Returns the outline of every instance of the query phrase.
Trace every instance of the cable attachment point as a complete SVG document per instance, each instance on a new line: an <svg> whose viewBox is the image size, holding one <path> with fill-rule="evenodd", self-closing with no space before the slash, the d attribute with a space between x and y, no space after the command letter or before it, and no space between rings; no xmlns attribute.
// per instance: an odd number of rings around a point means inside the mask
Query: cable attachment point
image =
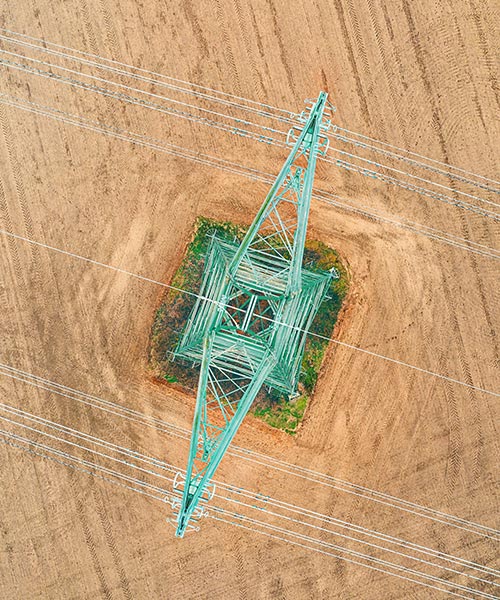
<svg viewBox="0 0 500 600"><path fill-rule="evenodd" d="M165 497L165 501L171 505L173 516L165 519L177 529L186 482L185 473L177 472L174 478L172 487L173 491L173 495ZM205 517L209 514L206 505L213 497L215 493L215 484L209 482L205 487L200 497L197 505L190 517L190 522L185 531L199 531L200 527L196 524L201 518ZM193 494L196 490L196 486L191 485L190 494Z"/></svg>

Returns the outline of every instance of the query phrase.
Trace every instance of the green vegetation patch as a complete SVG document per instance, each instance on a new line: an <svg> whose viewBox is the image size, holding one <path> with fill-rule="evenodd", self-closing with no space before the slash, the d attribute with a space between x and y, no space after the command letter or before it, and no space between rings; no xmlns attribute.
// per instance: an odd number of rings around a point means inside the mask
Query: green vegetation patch
<svg viewBox="0 0 500 600"><path fill-rule="evenodd" d="M196 391L199 373L199 366L171 360L172 356L182 334L182 330L193 307L200 288L205 259L209 246L210 238L213 234L222 239L233 242L241 241L248 228L228 222L221 222L201 217L197 221L193 238L182 261L173 278L171 285L175 288L167 291L155 316L151 334L150 363L158 377L172 384L177 384L190 391ZM262 388L255 401L250 412L270 425L293 435L297 430L315 386L327 346L340 310L348 289L348 274L336 251L317 240L307 240L304 254L304 265L311 271L328 270L335 266L340 278L332 281L326 297L320 307L309 332L326 338L311 336L307 337L299 382L299 396L291 400L277 390Z"/></svg>

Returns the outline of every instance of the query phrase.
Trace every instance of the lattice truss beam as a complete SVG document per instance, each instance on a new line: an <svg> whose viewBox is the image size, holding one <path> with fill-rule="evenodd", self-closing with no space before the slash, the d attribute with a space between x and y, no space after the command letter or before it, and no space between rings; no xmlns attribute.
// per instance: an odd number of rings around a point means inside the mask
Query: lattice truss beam
<svg viewBox="0 0 500 600"><path fill-rule="evenodd" d="M291 396L296 394L307 332L336 272L314 272L303 268L304 247L317 153L326 153L328 146L327 131L331 122L326 93L321 92L317 100L302 115L303 127L290 130L288 140L294 146L241 244L229 243L213 236L205 264L200 293L187 322L175 356L201 365L191 442L186 475L177 477L174 488L178 495L174 508L177 513L177 536L182 536L204 512L203 506L212 493L210 481L228 446L262 386L275 388Z"/></svg>

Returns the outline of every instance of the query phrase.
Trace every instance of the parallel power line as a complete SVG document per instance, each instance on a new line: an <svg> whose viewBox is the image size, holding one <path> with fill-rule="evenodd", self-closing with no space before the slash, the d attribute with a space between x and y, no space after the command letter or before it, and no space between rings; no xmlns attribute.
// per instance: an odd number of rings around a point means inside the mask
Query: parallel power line
<svg viewBox="0 0 500 600"><path fill-rule="evenodd" d="M56 435L0 414L0 419L12 425L21 427L32 432L103 458L172 483L174 478L156 472L153 468L159 468L173 475L175 467L165 462L122 447L78 431L36 416L19 409L2 404L0 410L49 429L60 434ZM472 588L451 582L425 572L346 548L319 538L255 519L245 514L231 512L217 506L209 508L218 516L225 514L231 516L239 523L258 524L268 529L326 548L335 550L368 562L361 565L368 566L373 564L403 572L435 582L444 584L458 590L470 592L485 598L495 598L491 594ZM267 509L267 505L280 506L274 501L267 499L264 506L258 507L223 494L216 494L218 499L239 505L247 509L255 509L294 524L305 525L323 533L339 536L338 532L333 532L327 528L311 524L299 519ZM409 558L427 566L436 566L446 571L466 576L477 581L499 587L496 583L473 574L452 568L396 550L361 540L363 544L398 555L404 558ZM134 476L122 475L122 478L140 488L146 488L160 494L164 494L171 500L168 490ZM498 575L498 572L481 565L473 565L487 575ZM465 564L458 557L452 557L451 564L470 567L471 563ZM1 429L0 435L12 439L20 439L17 435ZM82 445L86 443L105 448L106 452ZM340 537L360 542L360 539L340 533ZM30 442L46 450L52 448L31 440ZM56 454L72 458L67 452L56 450ZM259 499L259 495L248 494L253 502ZM116 472L100 465L108 475ZM60 435L73 437L77 442L66 439ZM134 460L146 464L147 468L139 466ZM80 459L88 467L91 463L86 459ZM437 552L433 558L443 559ZM109 452L117 454L123 458L118 458ZM223 491L227 491L231 486L226 486Z"/></svg>
<svg viewBox="0 0 500 600"><path fill-rule="evenodd" d="M7 67L50 79L127 103L133 104L175 117L187 119L247 138L284 148L288 147L286 141L267 135L268 131L273 132L281 136L286 136L286 132L263 126L257 123L232 117L226 114L196 106L190 104L99 77L4 50L0 52L46 66L49 70L44 70L21 63L0 58L0 63ZM324 156L321 160L353 172L376 179L392 185L396 185L415 193L477 214L496 221L500 221L500 213L482 208L458 198L458 194L498 208L499 204L425 178L420 177L337 148L331 150L343 156L367 163L370 167L364 167L340 158L335 159ZM101 83L111 84L123 89L162 100L219 117L232 119L237 122L237 126L228 124L205 117L201 117L188 112L132 96L127 93L113 91L101 86L58 74L55 70L60 70L88 78ZM377 168L403 175L454 193L454 197L405 181L377 170ZM244 128L250 126L265 130L266 135L257 133Z"/></svg>
<svg viewBox="0 0 500 600"><path fill-rule="evenodd" d="M299 115L291 111L211 88L175 78L94 54L71 48L42 39L1 28L0 29L5 35L0 36L3 41L49 54L71 60L116 74L151 84L178 93L195 97L199 100L220 104L228 108L251 113L256 117L268 118L289 125L297 121ZM366 148L384 155L453 179L500 194L500 182L432 158L416 153L341 127L337 127L332 137L362 148ZM493 184L498 187L488 186L486 182Z"/></svg>
<svg viewBox="0 0 500 600"><path fill-rule="evenodd" d="M399 498L310 469L252 450L232 445L228 451L231 456L258 466L263 466L279 473L300 478L318 485L355 496L363 500L391 508L421 518L432 521L437 524L455 528L464 532L500 542L500 531L471 521ZM139 411L38 376L6 364L0 363L0 374L22 383L84 405L143 427L150 427L177 440L189 441L190 430L151 415L147 415ZM242 492L238 488L237 493Z"/></svg>
<svg viewBox="0 0 500 600"><path fill-rule="evenodd" d="M262 183L268 184L272 182L273 175L226 160L190 150L174 144L168 144L158 139L109 126L36 103L3 94L0 94L0 103L42 116L48 117L53 120L78 127L90 131L103 134L114 138L208 166ZM358 215L373 221L390 224L402 229L424 236L428 238L477 255L497 260L500 258L500 251L485 245L441 231L431 227L406 220L395 220L368 207L351 200L326 191L319 190L313 193L313 198L344 211Z"/></svg>
<svg viewBox="0 0 500 600"><path fill-rule="evenodd" d="M467 591L470 591L476 594L478 594L484 597L493 597L488 594L484 594L475 590L470 589L465 586L458 586L458 588L461 588ZM228 514L233 517L240 518L242 516L234 513L232 515L226 511L226 512L222 509L216 509L219 510L219 514L224 514L228 515ZM244 517L246 523L254 523L257 521ZM276 531L283 532L284 530L280 528L277 528ZM303 536L303 539L307 539L308 536ZM496 204L491 202L485 201L491 204ZM378 167L378 163L373 163L376 164ZM488 178L482 178L486 180ZM464 596L459 596L462 597L466 597ZM431 182L429 183L433 183L435 182ZM480 391L484 391L486 390L482 390ZM457 595L459 594L455 594L453 595ZM346 131L347 133L347 130L343 130ZM379 165L382 166L383 168L383 165ZM456 190L452 190L455 191L456 193ZM369 139L371 138L366 138ZM360 159L363 160L365 159ZM371 162L373 161L368 161ZM435 578L438 579L440 578Z"/></svg>

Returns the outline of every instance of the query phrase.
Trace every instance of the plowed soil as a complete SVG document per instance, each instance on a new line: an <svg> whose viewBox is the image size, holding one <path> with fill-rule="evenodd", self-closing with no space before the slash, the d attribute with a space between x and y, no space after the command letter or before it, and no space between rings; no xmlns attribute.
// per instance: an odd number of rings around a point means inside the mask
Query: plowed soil
<svg viewBox="0 0 500 600"><path fill-rule="evenodd" d="M488 1L372 0L250 0L143 2L136 0L8 0L0 6L1 27L296 112L322 89L328 90L340 126L494 179L498 172L498 4ZM5 235L0 235L0 362L189 429L195 400L155 380L146 363L150 328L164 288L123 271L168 284L183 254L197 215L249 224L269 186L203 165L0 104L0 229L121 269L117 271ZM419 371L345 346L331 345L312 401L295 439L248 418L238 432L236 444L492 528L498 527L498 397L476 388L498 392L499 260L313 200L309 234L338 250L349 266L352 280L348 306L335 333L339 340L423 369ZM0 499L0 596L9 599L308 599L422 599L446 597L442 591L210 519L200 521L200 532L178 540L166 520L170 506L12 446L0 445L3 490ZM218 476L223 481L494 568L499 549L491 539L270 468L226 457ZM285 151L46 78L0 65L0 92L195 149L276 174ZM396 218L404 218L493 248L498 246L498 223L482 215L320 162L315 184ZM1 402L184 467L187 443L142 425L3 375L0 379ZM403 164L399 168L497 203L495 194ZM495 588L411 560L399 564L494 594ZM397 562L398 556L301 529L334 544ZM55 58L0 42L3 49L62 64ZM0 428L56 446L51 442L2 420ZM113 79L157 93L155 86L117 77ZM491 210L495 207L445 192Z"/></svg>

